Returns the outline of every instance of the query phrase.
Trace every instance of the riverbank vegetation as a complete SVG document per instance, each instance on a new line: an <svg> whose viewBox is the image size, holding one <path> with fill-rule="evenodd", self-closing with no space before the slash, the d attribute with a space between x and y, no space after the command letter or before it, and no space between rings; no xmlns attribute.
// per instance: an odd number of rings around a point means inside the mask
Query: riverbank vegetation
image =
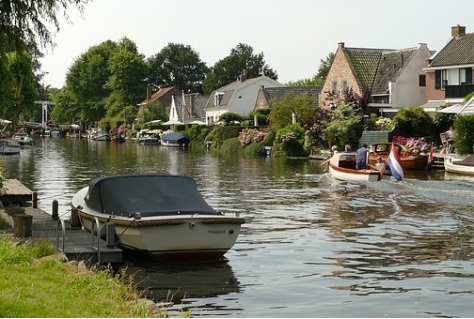
<svg viewBox="0 0 474 319"><path fill-rule="evenodd" d="M0 300L0 317L20 318L73 317L82 318L167 317L166 312L152 312L146 305L140 295L133 287L130 277L114 275L107 269L95 269L85 267L83 263L67 262L65 256L58 253L49 241L45 240L18 242L12 240L7 236L0 240L0 289L2 293Z"/></svg>

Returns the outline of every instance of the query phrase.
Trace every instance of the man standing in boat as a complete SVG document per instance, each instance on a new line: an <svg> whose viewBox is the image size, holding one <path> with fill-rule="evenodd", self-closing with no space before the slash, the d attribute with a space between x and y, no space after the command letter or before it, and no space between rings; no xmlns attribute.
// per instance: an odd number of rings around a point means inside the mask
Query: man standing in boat
<svg viewBox="0 0 474 319"><path fill-rule="evenodd" d="M367 167L367 163L368 153L367 144L363 144L361 148L359 148L356 152L356 168L357 170L366 169Z"/></svg>

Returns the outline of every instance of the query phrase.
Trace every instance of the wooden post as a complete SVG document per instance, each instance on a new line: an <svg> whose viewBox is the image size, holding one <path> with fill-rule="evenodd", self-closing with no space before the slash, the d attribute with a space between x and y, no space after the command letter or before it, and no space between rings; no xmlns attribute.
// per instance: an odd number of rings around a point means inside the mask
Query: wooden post
<svg viewBox="0 0 474 319"><path fill-rule="evenodd" d="M55 221L56 220L59 218L58 211L58 202L57 200L53 200L52 215L52 217Z"/></svg>
<svg viewBox="0 0 474 319"><path fill-rule="evenodd" d="M14 216L13 214L14 224L14 235L17 237L31 237L32 233L32 221L33 217L32 215L20 214L15 214Z"/></svg>
<svg viewBox="0 0 474 319"><path fill-rule="evenodd" d="M33 191L32 196L32 207L34 208L38 208L37 201L38 203L38 193L35 191Z"/></svg>
<svg viewBox="0 0 474 319"><path fill-rule="evenodd" d="M76 208L72 208L71 212L71 216L70 220L71 228L75 229L79 229L81 228L81 224L78 215L78 209Z"/></svg>

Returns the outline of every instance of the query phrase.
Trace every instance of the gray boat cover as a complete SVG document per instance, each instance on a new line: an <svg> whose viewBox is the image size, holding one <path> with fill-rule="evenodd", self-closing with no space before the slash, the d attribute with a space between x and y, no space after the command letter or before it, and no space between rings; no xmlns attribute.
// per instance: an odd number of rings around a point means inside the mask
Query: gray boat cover
<svg viewBox="0 0 474 319"><path fill-rule="evenodd" d="M145 174L147 175L121 175L98 177L90 181L87 196L86 194L85 201L89 208L101 213L112 215L117 215L127 217L132 217L139 211L142 217L161 215L192 214L205 214L218 215L219 213L209 206L200 193L194 180L189 176L171 175Z"/></svg>
<svg viewBox="0 0 474 319"><path fill-rule="evenodd" d="M453 164L459 165L470 166L474 166L474 154L467 157L462 160L458 161L453 161Z"/></svg>

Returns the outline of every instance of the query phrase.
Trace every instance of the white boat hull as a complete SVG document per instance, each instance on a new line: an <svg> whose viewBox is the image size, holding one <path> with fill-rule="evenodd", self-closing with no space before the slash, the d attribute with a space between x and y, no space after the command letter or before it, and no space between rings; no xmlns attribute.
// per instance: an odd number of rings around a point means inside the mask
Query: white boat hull
<svg viewBox="0 0 474 319"><path fill-rule="evenodd" d="M356 181L371 182L375 182L380 180L380 173L377 171L368 169L364 170L353 170L349 172L338 170L330 166L329 170L331 177L338 180L347 181Z"/></svg>
<svg viewBox="0 0 474 319"><path fill-rule="evenodd" d="M459 174L470 175L474 175L474 166L463 165L459 165L455 163L460 160L456 160L452 157L445 157L444 162L445 171L447 172Z"/></svg>
<svg viewBox="0 0 474 319"><path fill-rule="evenodd" d="M18 144L12 144L14 143L6 140L1 140L0 143L0 154L5 155L9 155L20 154L21 148L22 147Z"/></svg>
<svg viewBox="0 0 474 319"><path fill-rule="evenodd" d="M86 230L91 231L94 218L98 218L101 227L107 222L113 223L115 229L116 243L122 248L152 255L165 259L178 259L182 260L197 259L202 260L217 259L223 256L235 243L245 220L237 216L217 215L176 215L145 217L140 218L115 216L99 213L87 208L84 198L89 187L85 187L73 197L72 206L78 209L79 219ZM98 225L94 225L95 232Z"/></svg>

